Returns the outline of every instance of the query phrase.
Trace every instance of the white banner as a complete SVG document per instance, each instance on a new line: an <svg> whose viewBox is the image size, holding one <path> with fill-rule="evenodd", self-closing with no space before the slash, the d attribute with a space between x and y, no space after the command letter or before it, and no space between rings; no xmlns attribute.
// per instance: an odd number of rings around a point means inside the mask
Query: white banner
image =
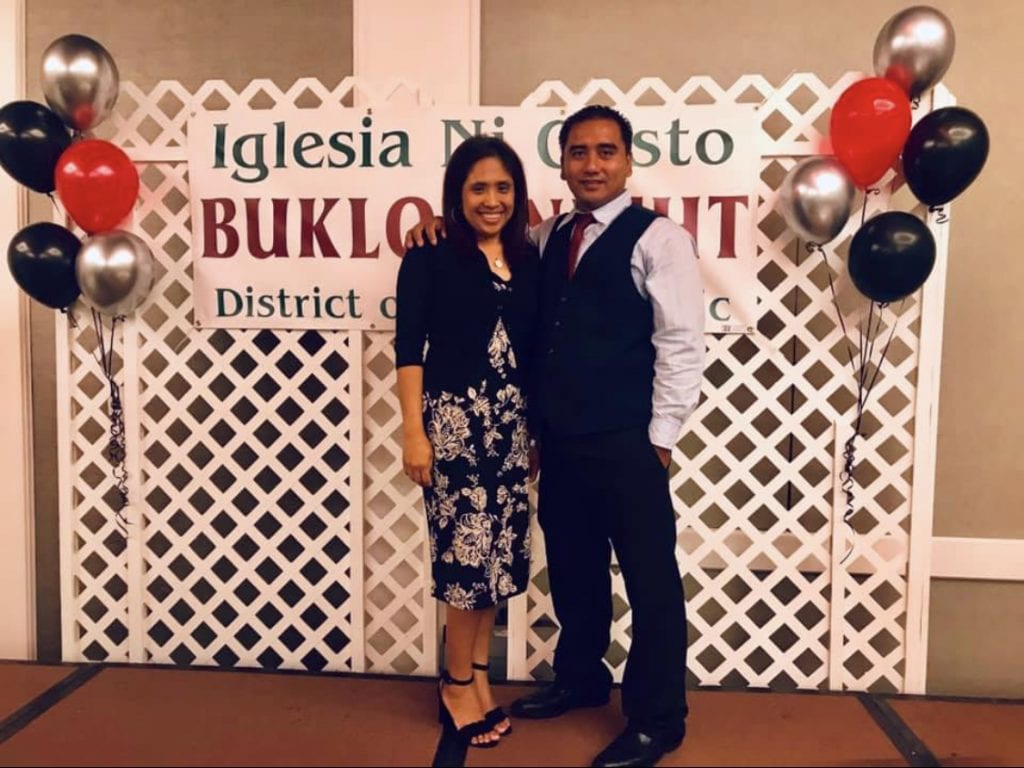
<svg viewBox="0 0 1024 768"><path fill-rule="evenodd" d="M350 109L329 107L210 112L194 115L188 125L196 323L197 327L254 328L393 329L395 308L394 290L404 231L421 219L440 212L442 179L447 158L463 138L476 133L501 134L522 157L528 182L532 223L572 207L571 195L559 174L558 130L567 113L559 108L499 107ZM753 104L674 107L633 107L623 110L634 126L633 169L628 188L636 200L686 227L697 240L705 287L708 333L750 333L755 325L756 190L760 163L756 142L760 129Z"/></svg>

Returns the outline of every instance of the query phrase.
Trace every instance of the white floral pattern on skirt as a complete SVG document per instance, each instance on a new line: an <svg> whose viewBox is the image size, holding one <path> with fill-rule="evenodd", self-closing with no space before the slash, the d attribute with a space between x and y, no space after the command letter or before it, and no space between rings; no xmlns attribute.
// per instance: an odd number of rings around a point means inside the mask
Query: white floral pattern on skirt
<svg viewBox="0 0 1024 768"><path fill-rule="evenodd" d="M432 486L424 489L432 566L432 595L458 609L478 611L526 590L529 572L530 541L527 484L529 461L529 438L525 417L526 401L517 381L516 360L505 325L499 316L488 347L491 370L485 380L461 394L448 392L424 393L425 426L434 451ZM509 290L506 284L498 283L495 290Z"/></svg>

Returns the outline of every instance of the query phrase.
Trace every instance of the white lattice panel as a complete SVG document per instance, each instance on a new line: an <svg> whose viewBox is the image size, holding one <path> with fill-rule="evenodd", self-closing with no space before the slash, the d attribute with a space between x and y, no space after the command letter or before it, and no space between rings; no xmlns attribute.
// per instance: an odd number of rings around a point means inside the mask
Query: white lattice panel
<svg viewBox="0 0 1024 768"><path fill-rule="evenodd" d="M196 108L224 109L243 104L258 108L349 103L356 95L369 104L420 96L401 82L373 88L348 77L332 91L313 79L299 80L286 92L267 81L255 81L237 94L222 82L207 82L193 95L176 82L161 82L149 95L126 83L115 116L100 133L126 149L138 165L143 184L134 224L156 256L158 280L145 306L130 322L123 356L135 362L125 391L135 394L126 404L133 504L128 545L112 523L117 496L102 452L109 423L99 367L91 357L92 329L69 333L63 382L74 416L64 421L72 451L65 475L71 478L65 499L64 645L66 659L117 660L387 672L435 671L433 611L424 619L420 566L410 551L422 536L408 487L399 496L407 527L380 511L378 491L389 471L363 473L363 337L360 333L203 331L192 327L192 261L185 148L187 119ZM367 532L364 537L364 490L372 492ZM381 388L369 367L367 393ZM383 553L404 531L404 545Z"/></svg>
<svg viewBox="0 0 1024 768"><path fill-rule="evenodd" d="M367 332L364 336L365 523L366 615L367 669L405 673L433 674L437 668L436 604L429 594L430 565L421 489L402 472L401 414L395 390L393 333Z"/></svg>
<svg viewBox="0 0 1024 768"><path fill-rule="evenodd" d="M257 80L238 93L215 80L190 93L178 83L163 82L147 95L128 83L104 135L127 149L142 171L143 197L134 222L157 256L159 280L141 314L128 323L121 353L127 364L132 537L127 546L112 521L116 495L105 456L107 396L89 328L66 330L63 349L61 440L64 446L62 519L65 656L72 658L434 674L437 666L436 607L427 592L428 567L420 492L401 473L400 414L394 388L392 333L197 331L190 320L191 263L185 151L187 115L196 108L300 106L424 99L403 82L376 89L349 77L334 90L307 78L285 90ZM711 336L702 401L675 453L670 482L678 507L678 553L689 599L691 683L751 686L904 690L912 466L922 398L935 396L917 389L921 322L941 323L941 314L924 318L917 296L885 312L886 327L898 316L895 340L869 405L858 453L855 513L848 528L842 521L844 499L835 490L836 438L852 421L855 387L827 284L832 271L852 341L865 307L845 278L843 260L861 216L821 255L806 253L773 210L776 189L798 157L827 149L828 109L857 75L850 73L829 86L809 74L793 76L776 89L760 76L743 77L727 89L701 76L674 90L658 79L643 79L625 93L610 81L594 81L577 93L561 82L546 82L524 101L525 105L758 103L763 119L758 246L759 324L754 336ZM541 536L537 534L529 593L509 606L509 674L521 678L549 676L557 628L548 593ZM608 661L619 678L629 643L629 611L620 575L614 573L615 621ZM887 178L881 194L868 196L866 212L913 206L906 192Z"/></svg>

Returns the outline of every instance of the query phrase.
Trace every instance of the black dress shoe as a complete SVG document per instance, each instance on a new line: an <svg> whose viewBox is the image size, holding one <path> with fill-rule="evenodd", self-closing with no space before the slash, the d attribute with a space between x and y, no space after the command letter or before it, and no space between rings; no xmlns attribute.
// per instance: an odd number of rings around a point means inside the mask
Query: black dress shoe
<svg viewBox="0 0 1024 768"><path fill-rule="evenodd" d="M609 744L592 762L592 766L599 768L613 768L633 766L654 766L665 754L674 750L681 744L683 737L667 737L663 735L646 733L633 727L627 727L625 731Z"/></svg>
<svg viewBox="0 0 1024 768"><path fill-rule="evenodd" d="M510 706L510 713L513 717L533 719L539 719L557 717L574 708L593 707L603 706L608 703L610 695L608 691L598 692L582 692L565 685L557 680L538 691L516 700Z"/></svg>

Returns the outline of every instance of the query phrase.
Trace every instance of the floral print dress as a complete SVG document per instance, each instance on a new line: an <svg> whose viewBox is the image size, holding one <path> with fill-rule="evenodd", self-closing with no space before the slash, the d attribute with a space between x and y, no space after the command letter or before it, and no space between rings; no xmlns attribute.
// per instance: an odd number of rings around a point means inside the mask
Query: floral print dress
<svg viewBox="0 0 1024 768"><path fill-rule="evenodd" d="M424 489L432 566L432 596L462 610L480 610L524 591L528 583L530 543L527 491L529 442L525 413L526 404L514 351L500 312L488 345L489 369L484 380L462 392L426 392L423 397L426 431L433 448L432 486ZM493 280L494 291L512 291L509 283Z"/></svg>

